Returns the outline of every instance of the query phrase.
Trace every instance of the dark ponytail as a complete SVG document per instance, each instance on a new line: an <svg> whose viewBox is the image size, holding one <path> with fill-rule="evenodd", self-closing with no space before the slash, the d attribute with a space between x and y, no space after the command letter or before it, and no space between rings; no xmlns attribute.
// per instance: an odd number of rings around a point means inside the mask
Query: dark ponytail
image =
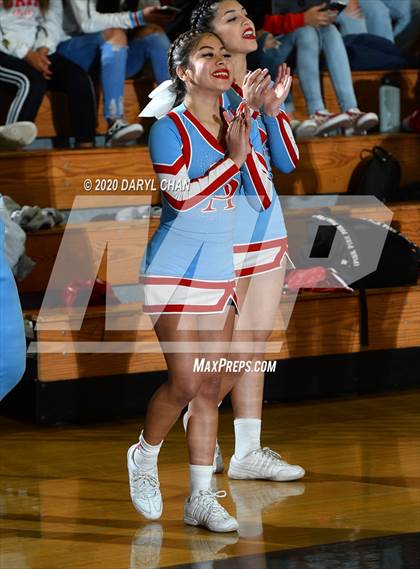
<svg viewBox="0 0 420 569"><path fill-rule="evenodd" d="M175 107L184 100L186 93L186 87L185 82L180 79L177 73L177 68L182 67L186 68L189 66L190 56L192 52L199 42L201 38L210 32L205 31L191 30L179 35L172 44L169 51L168 60L169 71L173 82L172 90L176 93Z"/></svg>
<svg viewBox="0 0 420 569"><path fill-rule="evenodd" d="M212 24L218 5L222 0L201 0L193 11L191 17L191 28L202 32L207 31L212 31L213 27Z"/></svg>

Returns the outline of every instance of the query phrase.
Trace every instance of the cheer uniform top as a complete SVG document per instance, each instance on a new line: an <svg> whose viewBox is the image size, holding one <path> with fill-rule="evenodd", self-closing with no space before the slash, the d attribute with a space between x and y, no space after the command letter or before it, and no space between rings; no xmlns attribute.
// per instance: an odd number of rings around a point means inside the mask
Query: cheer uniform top
<svg viewBox="0 0 420 569"><path fill-rule="evenodd" d="M237 220L235 228L233 252L236 277L240 278L267 272L279 268L288 248L287 241L287 232L281 206L277 195L275 191L269 209L257 211L249 205L248 200L240 200L237 212ZM288 117L281 108L279 114L275 117L268 116L263 113L254 113L253 117L257 120L265 161L270 171L270 176L272 180L271 164L284 173L289 173L294 170L299 159L299 152L293 136ZM222 95L222 104L224 108L234 114L239 106L243 101L242 89L234 83L231 89Z"/></svg>
<svg viewBox="0 0 420 569"><path fill-rule="evenodd" d="M168 313L211 313L222 312L230 300L236 303L235 284L235 275L232 252L237 204L234 197L239 188L252 208L259 211L270 207L273 191L270 173L266 163L256 120L252 122L251 142L252 150L241 170L226 154L226 150L209 131L205 129L186 107L182 104L154 124L150 132L149 147L154 169L159 179L162 199L162 214L159 227L148 245L142 265L140 281L144 288L144 312L151 314Z"/></svg>

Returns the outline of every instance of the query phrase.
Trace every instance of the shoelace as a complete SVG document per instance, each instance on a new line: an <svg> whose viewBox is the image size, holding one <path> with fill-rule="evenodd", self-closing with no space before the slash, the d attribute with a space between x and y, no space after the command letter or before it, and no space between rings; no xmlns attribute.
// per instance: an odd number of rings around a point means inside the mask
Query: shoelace
<svg viewBox="0 0 420 569"><path fill-rule="evenodd" d="M259 454L262 454L264 459L266 463L271 464L274 460L282 465L288 464L282 458L280 454L274 451L268 447L264 447L260 449L259 449L255 452Z"/></svg>
<svg viewBox="0 0 420 569"><path fill-rule="evenodd" d="M155 496L158 490L160 485L157 477L153 476L152 474L139 471L136 471L133 476L132 481L135 485L135 491L143 494L147 497L151 497Z"/></svg>
<svg viewBox="0 0 420 569"><path fill-rule="evenodd" d="M206 521L213 515L224 518L230 517L225 509L218 503L217 498L223 498L227 495L226 491L222 490L218 491L208 490L200 490L199 494L203 499L201 502L202 507L209 508L209 510L206 515Z"/></svg>
<svg viewBox="0 0 420 569"><path fill-rule="evenodd" d="M128 126L128 123L125 121L121 119L117 119L108 130L108 135L112 135L113 134L117 131L124 127Z"/></svg>

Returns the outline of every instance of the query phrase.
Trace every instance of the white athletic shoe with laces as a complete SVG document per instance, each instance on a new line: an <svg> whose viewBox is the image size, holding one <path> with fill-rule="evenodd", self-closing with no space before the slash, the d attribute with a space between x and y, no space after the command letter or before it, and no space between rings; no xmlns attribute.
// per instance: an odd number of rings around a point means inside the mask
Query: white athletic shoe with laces
<svg viewBox="0 0 420 569"><path fill-rule="evenodd" d="M137 511L147 519L154 520L161 517L163 506L157 469L154 471L142 471L134 460L134 454L138 445L134 444L128 449L127 456L127 462L129 478L130 494L133 505Z"/></svg>
<svg viewBox="0 0 420 569"><path fill-rule="evenodd" d="M378 125L379 121L378 114L371 112L363 112L356 108L350 109L346 112L351 119L351 123L348 128L345 129L344 134L347 136L365 134L370 130Z"/></svg>
<svg viewBox="0 0 420 569"><path fill-rule="evenodd" d="M228 513L218 502L216 498L222 498L226 496L226 491L220 491L216 492L210 489L208 490L202 490L194 491L185 503L184 510L184 521L187 525L198 526L202 526L214 532L226 532L237 531L239 526L237 520Z"/></svg>
<svg viewBox="0 0 420 569"><path fill-rule="evenodd" d="M316 122L317 126L315 134L317 136L322 136L326 135L330 132L338 129L350 127L352 123L352 119L346 112L338 113L331 113L326 110L321 110L310 116L310 119Z"/></svg>
<svg viewBox="0 0 420 569"><path fill-rule="evenodd" d="M108 129L105 138L105 146L123 146L130 142L138 139L144 133L144 129L141 124L136 123L130 124L123 119L117 119Z"/></svg>
<svg viewBox="0 0 420 569"><path fill-rule="evenodd" d="M267 447L263 447L250 452L244 457L240 459L233 455L230 462L228 473L228 477L232 479L262 479L276 481L289 481L301 479L305 474L305 470L301 466L295 465L291 465L281 458L281 455L273 451Z"/></svg>

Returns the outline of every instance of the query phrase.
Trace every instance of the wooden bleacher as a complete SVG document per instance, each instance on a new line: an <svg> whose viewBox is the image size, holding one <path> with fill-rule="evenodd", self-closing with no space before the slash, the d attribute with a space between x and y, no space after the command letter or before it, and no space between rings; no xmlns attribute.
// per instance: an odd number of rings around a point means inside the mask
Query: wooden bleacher
<svg viewBox="0 0 420 569"><path fill-rule="evenodd" d="M369 348L360 348L358 294L303 294L297 302L287 332L273 332L272 341L283 342L283 348L276 357L268 353L269 359L322 355L419 346L420 286L368 291L370 338ZM30 151L0 154L0 166L2 170L2 193L10 195L19 203L70 209L75 197L88 195L82 186L85 179L123 178L134 179L154 177L146 145L117 149ZM280 194L302 195L346 192L351 173L358 162L361 150L379 144L392 152L401 163L403 170L403 185L419 179L418 158L420 154L420 136L412 134L401 133L390 135L372 134L365 137L335 137L299 142L301 161L296 172L288 176L276 173L276 185ZM146 354L74 354L64 348L57 354L40 353L37 357L38 378L41 382L166 369L160 353ZM69 317L62 308L49 315L52 330L39 330L36 337L38 342L109 341L155 341L153 332L118 332L105 330L104 307L90 307L80 331L69 331ZM45 291L63 233L63 227L28 235L27 252L38 263L33 273L19 285L22 295L41 294ZM394 224L413 241L420 243L420 203L398 203L390 206L394 214ZM377 110L378 88L384 72L353 73L361 109ZM418 105L418 75L416 71L400 71L402 83L402 113L407 114ZM128 81L126 85L127 120L135 120L139 109L138 95L144 96L150 89L147 83ZM41 137L54 135L51 100L47 97L42 106L37 122ZM118 321L130 321L139 310L138 304L111 307L112 317ZM332 88L328 78L323 76L325 97L331 111L337 110ZM304 105L297 81L293 89L297 113L304 117ZM29 306L25 311L29 318L38 319L38 308ZM95 221L95 232L108 231L109 224ZM124 283L136 283L137 274L124 275ZM102 262L99 277L106 278L106 262ZM159 192L151 192L152 203L159 203ZM99 115L98 132L104 132L105 127ZM125 193L123 205L130 205L130 195ZM134 231L131 245L134 256L136 247ZM151 220L150 233L156 228L156 220ZM119 260L123 272L125 259ZM117 280L110 284L123 284Z"/></svg>

